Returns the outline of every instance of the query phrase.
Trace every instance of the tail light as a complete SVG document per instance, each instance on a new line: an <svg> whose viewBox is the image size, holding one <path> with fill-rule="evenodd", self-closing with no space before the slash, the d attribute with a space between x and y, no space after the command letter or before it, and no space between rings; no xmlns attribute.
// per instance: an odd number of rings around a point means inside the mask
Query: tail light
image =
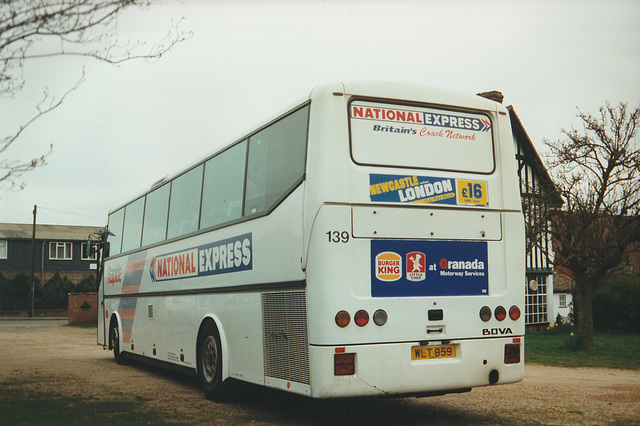
<svg viewBox="0 0 640 426"><path fill-rule="evenodd" d="M505 364L515 364L520 363L520 344L505 344L504 361Z"/></svg>
<svg viewBox="0 0 640 426"><path fill-rule="evenodd" d="M334 375L338 376L355 375L355 353L335 353L334 356Z"/></svg>
<svg viewBox="0 0 640 426"><path fill-rule="evenodd" d="M376 325L381 326L385 325L388 319L386 311L380 309L376 311L375 311L373 316L373 320Z"/></svg>
<svg viewBox="0 0 640 426"><path fill-rule="evenodd" d="M514 321L518 320L519 319L521 315L521 311L519 307L515 305L514 305L510 307L509 312L509 317Z"/></svg>
<svg viewBox="0 0 640 426"><path fill-rule="evenodd" d="M367 325L369 321L369 315L367 311L363 310L358 310L360 311L357 311L354 317L354 320L357 325L361 327Z"/></svg>
<svg viewBox="0 0 640 426"><path fill-rule="evenodd" d="M350 315L347 311L343 310L341 310L336 314L335 319L336 324L340 327L343 328L349 325L351 319Z"/></svg>
<svg viewBox="0 0 640 426"><path fill-rule="evenodd" d="M483 306L480 311L480 317L482 321L487 322L491 319L492 314L491 309L487 306Z"/></svg>
<svg viewBox="0 0 640 426"><path fill-rule="evenodd" d="M495 310L494 314L496 319L499 321L503 321L506 318L507 314L506 309L502 306L498 306Z"/></svg>
<svg viewBox="0 0 640 426"><path fill-rule="evenodd" d="M362 309L356 312L354 316L354 322L360 327L364 327L369 323L370 319L369 313L366 310ZM351 317L348 311L342 310L336 314L335 318L335 322L339 327L344 328L348 326L351 321ZM386 325L388 318L386 311L382 309L379 309L374 312L373 317L373 321L376 325L381 326Z"/></svg>

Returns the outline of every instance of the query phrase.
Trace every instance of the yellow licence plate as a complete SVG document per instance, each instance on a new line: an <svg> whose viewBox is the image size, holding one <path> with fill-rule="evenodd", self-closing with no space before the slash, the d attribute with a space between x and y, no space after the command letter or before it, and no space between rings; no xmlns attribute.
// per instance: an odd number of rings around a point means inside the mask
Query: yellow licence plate
<svg viewBox="0 0 640 426"><path fill-rule="evenodd" d="M411 359L414 360L435 359L452 358L456 357L456 345L440 345L438 346L415 346L411 348Z"/></svg>

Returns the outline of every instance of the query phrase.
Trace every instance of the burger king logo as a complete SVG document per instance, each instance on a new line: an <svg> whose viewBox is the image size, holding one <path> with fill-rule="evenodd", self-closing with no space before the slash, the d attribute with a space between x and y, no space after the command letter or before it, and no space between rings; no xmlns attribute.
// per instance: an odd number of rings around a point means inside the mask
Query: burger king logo
<svg viewBox="0 0 640 426"><path fill-rule="evenodd" d="M375 259L375 266L376 276L378 280L389 282L399 280L402 276L402 258L398 253L387 251L378 254Z"/></svg>

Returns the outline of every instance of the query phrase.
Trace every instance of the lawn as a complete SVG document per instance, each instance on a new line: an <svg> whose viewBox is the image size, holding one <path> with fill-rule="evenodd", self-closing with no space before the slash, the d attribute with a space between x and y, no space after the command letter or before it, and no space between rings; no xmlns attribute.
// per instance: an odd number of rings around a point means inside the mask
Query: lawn
<svg viewBox="0 0 640 426"><path fill-rule="evenodd" d="M559 326L540 332L527 332L525 338L525 358L526 362L536 363L555 366L572 367L604 367L640 370L640 334L604 332L594 332L595 345L591 348L585 349L579 349L574 329L569 326Z"/></svg>

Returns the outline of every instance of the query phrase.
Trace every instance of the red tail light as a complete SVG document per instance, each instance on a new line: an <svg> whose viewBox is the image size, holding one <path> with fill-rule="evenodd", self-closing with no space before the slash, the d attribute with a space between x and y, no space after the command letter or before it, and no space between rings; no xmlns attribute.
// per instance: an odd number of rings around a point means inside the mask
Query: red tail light
<svg viewBox="0 0 640 426"><path fill-rule="evenodd" d="M496 319L499 321L503 321L506 317L507 313L505 308L502 306L498 306L495 310L494 314Z"/></svg>
<svg viewBox="0 0 640 426"><path fill-rule="evenodd" d="M363 310L358 310L360 311L357 311L354 317L354 320L357 325L361 327L367 325L369 321L369 315L367 311Z"/></svg>
<svg viewBox="0 0 640 426"><path fill-rule="evenodd" d="M509 310L509 317L514 321L518 320L519 319L521 315L521 311L519 307L515 305L513 305Z"/></svg>
<svg viewBox="0 0 640 426"><path fill-rule="evenodd" d="M340 353L338 354L334 354L334 375L338 376L353 375L355 374L355 353Z"/></svg>
<svg viewBox="0 0 640 426"><path fill-rule="evenodd" d="M505 344L504 361L505 364L515 364L520 363L520 344Z"/></svg>
<svg viewBox="0 0 640 426"><path fill-rule="evenodd" d="M343 328L349 325L350 321L351 320L350 315L347 311L343 310L341 310L336 314L335 319L336 324L340 327Z"/></svg>

